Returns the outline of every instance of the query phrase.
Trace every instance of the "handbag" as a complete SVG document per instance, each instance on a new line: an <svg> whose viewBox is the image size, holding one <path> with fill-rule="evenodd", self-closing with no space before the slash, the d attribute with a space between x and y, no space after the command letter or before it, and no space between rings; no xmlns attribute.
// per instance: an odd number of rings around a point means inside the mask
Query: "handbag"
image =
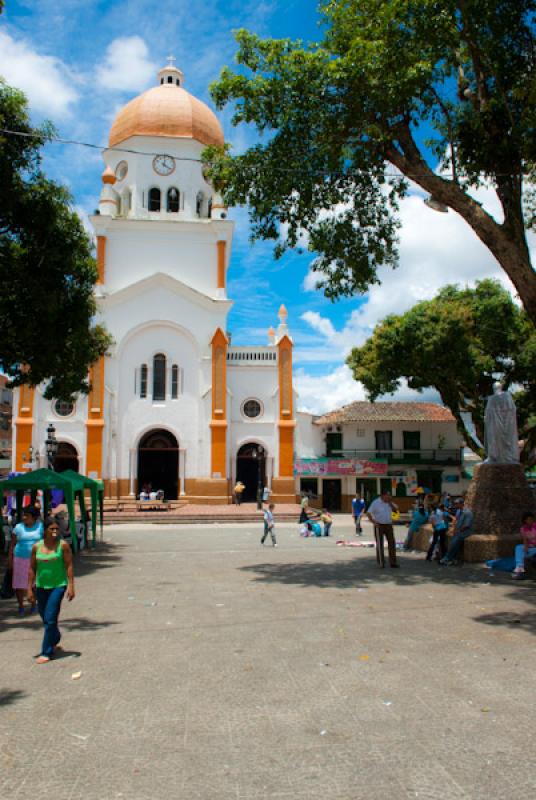
<svg viewBox="0 0 536 800"><path fill-rule="evenodd" d="M6 568L0 589L0 598L5 599L10 599L14 596L15 592L12 586L13 576L12 569Z"/></svg>

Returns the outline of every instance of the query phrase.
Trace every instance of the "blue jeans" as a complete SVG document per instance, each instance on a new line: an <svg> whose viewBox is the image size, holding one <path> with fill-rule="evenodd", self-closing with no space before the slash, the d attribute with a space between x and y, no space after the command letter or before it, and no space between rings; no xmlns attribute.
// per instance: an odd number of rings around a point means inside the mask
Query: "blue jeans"
<svg viewBox="0 0 536 800"><path fill-rule="evenodd" d="M536 554L536 547L529 547L526 554L524 548L524 544L518 544L515 548L515 552L516 570L520 571L524 570L524 563L525 557L529 557Z"/></svg>
<svg viewBox="0 0 536 800"><path fill-rule="evenodd" d="M472 535L473 531L470 530L465 532L456 534L452 539L451 544L447 553L444 560L449 561L453 561L457 559L460 550L464 541Z"/></svg>
<svg viewBox="0 0 536 800"><path fill-rule="evenodd" d="M41 655L51 657L54 651L54 647L59 643L61 636L58 626L58 619L63 598L66 590L65 586L50 589L36 588L36 596L39 613L44 623L44 634L42 646Z"/></svg>
<svg viewBox="0 0 536 800"><path fill-rule="evenodd" d="M262 545L269 534L271 536L272 544L276 544L275 530L274 526L270 527L268 525L265 521L264 524L264 531L263 535L261 539L261 543Z"/></svg>
<svg viewBox="0 0 536 800"><path fill-rule="evenodd" d="M324 527L323 534L325 536L329 536L332 524L332 522L328 522L330 523L324 523Z"/></svg>

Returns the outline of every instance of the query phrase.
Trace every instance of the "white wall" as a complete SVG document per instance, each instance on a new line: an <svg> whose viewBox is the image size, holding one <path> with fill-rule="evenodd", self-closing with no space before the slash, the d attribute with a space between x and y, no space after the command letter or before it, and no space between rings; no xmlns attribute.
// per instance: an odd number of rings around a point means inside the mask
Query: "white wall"
<svg viewBox="0 0 536 800"><path fill-rule="evenodd" d="M156 323L133 334L121 345L119 362L110 363L106 376L107 386L117 392L118 421L117 442L117 468L119 477L126 477L129 473L129 451L137 446L142 435L152 429L163 428L174 434L178 441L179 447L187 449L186 476L191 477L208 472L202 456L205 450L208 436L208 421L204 419L199 401L202 384L201 350L194 340L179 328ZM166 399L162 401L152 401L152 368L153 358L156 353L163 353L166 357L167 376ZM171 399L170 371L172 364L177 364L182 372L183 384L177 399ZM149 366L147 398L140 398L139 369L143 363ZM136 373L139 380L135 386Z"/></svg>
<svg viewBox="0 0 536 800"><path fill-rule="evenodd" d="M420 449L439 449L439 436L445 437L442 449L458 449L462 444L461 438L456 428L455 422L394 422L355 422L342 424L343 434L343 449L375 450L375 431L392 431L393 449L403 449L403 431L420 431ZM365 432L364 436L357 436L358 429ZM323 431L329 426L317 426ZM336 426L332 426L334 431Z"/></svg>
<svg viewBox="0 0 536 800"><path fill-rule="evenodd" d="M251 363L239 365L228 364L227 379L229 394L228 416L229 420L228 452L232 466L231 475L234 479L236 472L236 455L241 446L249 442L254 442L263 446L270 464L272 478L278 471L278 449L279 441L277 424L279 416L278 372L276 363L256 365ZM250 399L259 400L263 411L260 417L251 420L241 413L243 402Z"/></svg>
<svg viewBox="0 0 536 800"><path fill-rule="evenodd" d="M107 228L105 291L111 293L158 272L163 272L210 296L215 296L217 288L217 249L218 231L212 226L224 224L205 221L197 223L168 223L156 221L152 223L121 220Z"/></svg>
<svg viewBox="0 0 536 800"><path fill-rule="evenodd" d="M297 456L303 458L311 458L323 456L325 447L323 439L324 435L321 428L312 424L314 418L313 415L305 412L296 412L296 434L295 447Z"/></svg>
<svg viewBox="0 0 536 800"><path fill-rule="evenodd" d="M100 303L101 316L114 340L116 352L120 355L121 345L132 331L148 324L176 325L189 332L200 348L209 350L210 342L217 328L221 327L225 332L227 315L231 304L226 301L210 300L181 289L172 279L159 275L149 279L143 284L128 290L118 297L104 298Z"/></svg>
<svg viewBox="0 0 536 800"><path fill-rule="evenodd" d="M55 435L58 442L67 442L75 447L79 460L79 467L82 472L85 468L86 454L86 423L88 408L87 395L81 395L77 397L73 414L68 417L60 417L53 410L53 401L45 399L42 394L44 387L39 387L34 394L34 403L33 416L35 421L32 433L32 444L34 451L40 453L40 467L47 467L46 449L44 444L47 437L46 429L51 422L57 431Z"/></svg>

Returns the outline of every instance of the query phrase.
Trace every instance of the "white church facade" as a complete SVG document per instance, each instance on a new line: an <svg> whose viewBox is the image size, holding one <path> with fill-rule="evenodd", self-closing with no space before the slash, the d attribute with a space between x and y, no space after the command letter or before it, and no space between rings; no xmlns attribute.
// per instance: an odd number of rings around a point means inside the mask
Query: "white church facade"
<svg viewBox="0 0 536 800"><path fill-rule="evenodd" d="M348 510L355 491L372 496L387 487L403 498L424 483L435 491L462 488L461 442L453 416L435 404L389 403L356 403L320 418L297 412L292 370L293 346L283 305L277 313L279 323L268 331L266 346L233 346L226 321L232 305L226 290L234 227L220 198L204 178L201 154L206 145L223 145L221 124L210 109L183 89L183 73L172 65L160 70L158 85L133 99L117 114L110 132L98 211L90 218L96 237L98 275L97 296L100 318L113 338L113 347L90 371L90 393L72 404L46 400L39 388L21 387L14 396L13 469L19 472L46 464L47 427L53 423L59 448L54 467L59 471L69 467L104 481L106 498L119 500L137 497L144 487L163 491L166 499L213 504L230 502L236 480L246 484L245 499L253 501L259 486L269 485L274 502L293 502L302 489L333 510Z"/></svg>
<svg viewBox="0 0 536 800"><path fill-rule="evenodd" d="M247 485L246 495L252 498L259 484L270 484L275 501L294 501L293 461L295 416L292 377L292 343L287 330L287 312L282 305L276 330L269 329L267 346L232 347L226 320L232 305L226 288L234 225L220 199L203 176L201 153L206 145L223 144L223 132L214 112L183 89L183 73L172 65L159 71L159 84L132 100L117 114L110 132L98 212L90 218L95 232L99 275L97 294L100 317L113 339L112 349L90 371L91 394L79 397L73 405L46 400L38 389L19 389L14 441L14 469L21 470L46 439L46 428L52 421L60 444L57 469L67 464L104 481L107 498L136 497L144 485L163 490L166 498L212 503L228 502L237 478Z"/></svg>

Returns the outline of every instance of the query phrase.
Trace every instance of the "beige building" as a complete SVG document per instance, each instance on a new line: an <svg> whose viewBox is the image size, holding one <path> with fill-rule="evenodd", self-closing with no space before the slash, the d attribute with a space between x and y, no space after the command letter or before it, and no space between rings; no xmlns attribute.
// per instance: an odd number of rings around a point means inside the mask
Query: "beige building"
<svg viewBox="0 0 536 800"><path fill-rule="evenodd" d="M457 429L456 422L449 410L438 404L418 402L379 402L355 402L318 417L298 412L298 427L297 456L295 462L296 492L309 492L316 502L333 510L350 511L352 497L358 492L368 502L384 488L400 499L401 508L412 504L419 488L436 493L448 492L457 496L466 488L463 466L463 440Z"/></svg>

